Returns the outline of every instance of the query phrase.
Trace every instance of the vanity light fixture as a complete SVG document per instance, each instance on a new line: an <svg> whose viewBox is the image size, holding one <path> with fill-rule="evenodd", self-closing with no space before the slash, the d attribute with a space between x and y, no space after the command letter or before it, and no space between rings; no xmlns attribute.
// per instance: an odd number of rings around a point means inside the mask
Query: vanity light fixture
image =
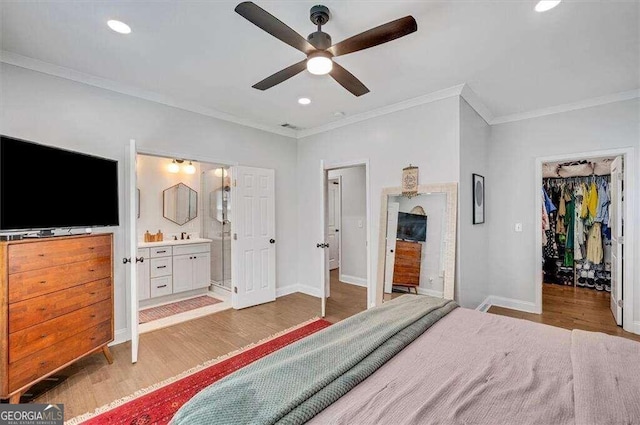
<svg viewBox="0 0 640 425"><path fill-rule="evenodd" d="M185 166L184 171L188 174L195 174L196 170L196 168L192 163L192 161L189 161L189 164Z"/></svg>
<svg viewBox="0 0 640 425"><path fill-rule="evenodd" d="M222 167L215 169L214 174L217 177L227 177L228 173L227 169L226 169Z"/></svg>
<svg viewBox="0 0 640 425"><path fill-rule="evenodd" d="M171 173L178 173L180 169L176 159L172 159L174 160L168 165L168 171Z"/></svg>

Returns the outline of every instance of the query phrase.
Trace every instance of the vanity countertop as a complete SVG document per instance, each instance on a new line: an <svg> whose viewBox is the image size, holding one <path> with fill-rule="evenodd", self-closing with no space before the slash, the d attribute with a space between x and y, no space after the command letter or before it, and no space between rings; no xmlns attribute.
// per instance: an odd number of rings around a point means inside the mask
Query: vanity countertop
<svg viewBox="0 0 640 425"><path fill-rule="evenodd" d="M160 246L166 246L181 245L190 244L205 243L212 242L212 239L202 238L193 238L189 239L180 239L176 240L170 239L165 240L156 242L138 242L138 248L144 248Z"/></svg>

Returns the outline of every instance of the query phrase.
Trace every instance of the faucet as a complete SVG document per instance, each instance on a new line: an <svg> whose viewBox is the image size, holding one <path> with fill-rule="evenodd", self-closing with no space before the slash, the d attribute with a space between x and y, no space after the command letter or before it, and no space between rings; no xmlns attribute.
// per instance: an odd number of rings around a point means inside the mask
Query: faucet
<svg viewBox="0 0 640 425"><path fill-rule="evenodd" d="M184 240L185 238L185 234L186 236L187 232L181 232L181 239Z"/></svg>

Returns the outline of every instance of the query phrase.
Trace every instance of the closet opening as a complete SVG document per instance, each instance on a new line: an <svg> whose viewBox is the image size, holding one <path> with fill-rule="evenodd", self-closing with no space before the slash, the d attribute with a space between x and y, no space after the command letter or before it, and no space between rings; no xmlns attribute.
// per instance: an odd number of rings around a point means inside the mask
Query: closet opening
<svg viewBox="0 0 640 425"><path fill-rule="evenodd" d="M612 333L619 332L623 322L622 302L623 296L624 262L623 225L625 216L624 155L610 155L575 159L569 160L565 159L541 163L541 234L541 309L543 321L565 327Z"/></svg>

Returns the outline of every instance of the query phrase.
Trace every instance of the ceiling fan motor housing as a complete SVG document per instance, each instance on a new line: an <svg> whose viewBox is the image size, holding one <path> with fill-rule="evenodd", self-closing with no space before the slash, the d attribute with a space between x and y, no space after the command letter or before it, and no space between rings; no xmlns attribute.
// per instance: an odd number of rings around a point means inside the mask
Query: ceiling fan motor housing
<svg viewBox="0 0 640 425"><path fill-rule="evenodd" d="M332 46L332 41L330 35L322 31L317 31L310 34L307 39L316 49L321 50L325 50Z"/></svg>
<svg viewBox="0 0 640 425"><path fill-rule="evenodd" d="M329 10L326 6L320 5L315 5L310 10L310 19L314 24L319 26L324 25L328 22L330 18L330 14Z"/></svg>

